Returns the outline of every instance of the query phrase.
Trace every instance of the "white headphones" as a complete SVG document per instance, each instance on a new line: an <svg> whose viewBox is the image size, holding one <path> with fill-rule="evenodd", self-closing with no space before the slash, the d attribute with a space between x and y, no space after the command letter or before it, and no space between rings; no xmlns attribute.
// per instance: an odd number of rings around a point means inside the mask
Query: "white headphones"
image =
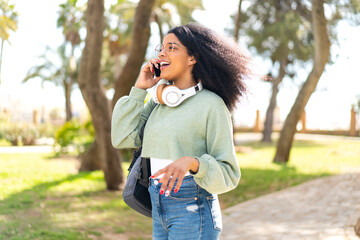
<svg viewBox="0 0 360 240"><path fill-rule="evenodd" d="M203 88L201 81L197 84L198 85L182 90L181 90L174 85L164 84L164 83L156 85L154 88L153 92L152 97L155 103L162 104L164 104L170 107L175 107L179 105L186 99L196 94L197 92L202 90Z"/></svg>

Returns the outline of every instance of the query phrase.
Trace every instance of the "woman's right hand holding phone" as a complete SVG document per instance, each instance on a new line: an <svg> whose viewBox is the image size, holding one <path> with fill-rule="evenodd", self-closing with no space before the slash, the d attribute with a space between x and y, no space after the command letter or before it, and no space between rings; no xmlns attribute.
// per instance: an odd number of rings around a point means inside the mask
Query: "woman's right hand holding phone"
<svg viewBox="0 0 360 240"><path fill-rule="evenodd" d="M157 83L161 78L162 77L154 77L155 75L155 71L153 67L153 65L156 66L158 66L158 60L156 59L152 59L141 69L139 77L135 85L135 87L140 88L145 90L152 87L156 85Z"/></svg>

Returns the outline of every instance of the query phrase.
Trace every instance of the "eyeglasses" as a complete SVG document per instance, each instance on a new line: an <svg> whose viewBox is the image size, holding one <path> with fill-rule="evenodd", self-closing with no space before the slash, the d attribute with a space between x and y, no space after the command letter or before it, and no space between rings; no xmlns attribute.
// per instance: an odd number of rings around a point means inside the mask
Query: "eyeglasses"
<svg viewBox="0 0 360 240"><path fill-rule="evenodd" d="M171 53L175 51L179 48L180 45L176 43L172 42L169 42L165 44L160 44L156 46L155 50L155 54L158 55L163 51L166 53Z"/></svg>

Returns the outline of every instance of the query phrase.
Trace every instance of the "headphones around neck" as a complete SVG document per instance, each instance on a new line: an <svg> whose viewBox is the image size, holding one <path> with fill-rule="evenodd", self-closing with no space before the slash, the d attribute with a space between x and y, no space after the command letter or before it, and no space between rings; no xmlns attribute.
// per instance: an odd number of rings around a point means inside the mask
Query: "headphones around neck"
<svg viewBox="0 0 360 240"><path fill-rule="evenodd" d="M203 88L201 81L197 84L198 85L182 90L178 88L174 85L164 84L164 83L156 85L154 88L153 92L152 97L155 103L160 104L164 104L170 107L175 107L179 105L185 100L190 97L196 94L197 92L202 90Z"/></svg>

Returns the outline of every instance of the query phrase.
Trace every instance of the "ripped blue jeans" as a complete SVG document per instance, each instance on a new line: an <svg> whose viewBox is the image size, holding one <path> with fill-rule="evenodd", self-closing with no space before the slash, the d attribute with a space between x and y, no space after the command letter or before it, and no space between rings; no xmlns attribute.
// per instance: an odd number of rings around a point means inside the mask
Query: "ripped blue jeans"
<svg viewBox="0 0 360 240"><path fill-rule="evenodd" d="M211 194L197 185L192 176L186 176L183 180L182 184L178 192L175 194L173 188L169 196L165 198L165 194L160 195L161 184L155 179L150 179L150 184L149 189L152 205L153 231L153 240L214 240L218 239L222 228L222 223L221 212L219 202L216 194Z"/></svg>

